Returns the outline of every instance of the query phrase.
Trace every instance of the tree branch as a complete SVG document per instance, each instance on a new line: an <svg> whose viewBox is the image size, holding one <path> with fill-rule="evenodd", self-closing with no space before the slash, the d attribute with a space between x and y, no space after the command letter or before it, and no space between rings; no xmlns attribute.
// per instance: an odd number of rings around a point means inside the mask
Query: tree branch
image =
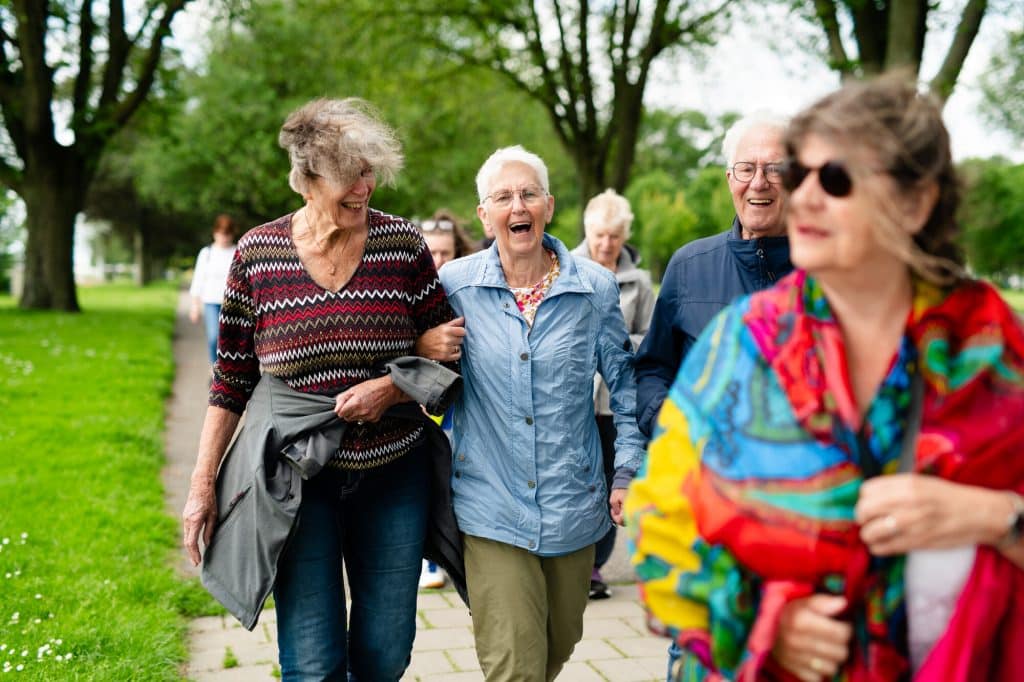
<svg viewBox="0 0 1024 682"><path fill-rule="evenodd" d="M0 183L1 183L19 195L22 193L23 185L23 175L21 171L15 168L2 159L0 159Z"/></svg>
<svg viewBox="0 0 1024 682"><path fill-rule="evenodd" d="M558 29L559 47L558 61L562 77L561 84L567 94L567 114L570 120L571 127L577 130L582 129L579 119L579 113L577 109L579 94L576 88L576 81L572 57L566 42L566 33L562 10L559 0L552 0L552 4Z"/></svg>
<svg viewBox="0 0 1024 682"><path fill-rule="evenodd" d="M47 4L30 0L13 0L14 10L17 17L17 32L19 55L22 65L22 81L32 87L18 87L22 100L18 109L26 136L34 136L53 137L53 123L50 105L53 90L52 71L45 61L45 41L48 19Z"/></svg>
<svg viewBox="0 0 1024 682"><path fill-rule="evenodd" d="M969 0L964 9L953 40L942 65L930 84L931 91L944 103L951 94L968 53L978 33L983 17L987 10L987 0Z"/></svg>
<svg viewBox="0 0 1024 682"><path fill-rule="evenodd" d="M589 23L590 13L588 0L580 0L579 35L578 39L580 44L580 61L579 65L581 85L581 95L584 103L586 124L589 129L597 131L598 125L596 106L594 100L594 90L591 72L589 44Z"/></svg>
<svg viewBox="0 0 1024 682"><path fill-rule="evenodd" d="M839 27L835 0L814 0L815 13L819 20L825 33L828 44L828 62L830 67L845 75L853 73L853 64L850 60L843 45Z"/></svg>
<svg viewBox="0 0 1024 682"><path fill-rule="evenodd" d="M853 16L854 32L858 48L860 66L864 73L869 75L880 73L884 66L887 47L886 42L888 26L888 17L889 5L885 3L865 2L851 3L850 10Z"/></svg>
<svg viewBox="0 0 1024 682"><path fill-rule="evenodd" d="M123 0L110 0L107 34L108 50L108 56L103 72L101 96L99 102L99 109L104 110L114 105L119 95L124 75L124 70L131 47L131 43L128 38L123 25L125 20Z"/></svg>
<svg viewBox="0 0 1024 682"><path fill-rule="evenodd" d="M72 114L73 119L71 128L75 129L79 128L85 116L88 103L88 96L91 82L93 63L92 39L94 35L95 25L91 11L92 0L82 0L80 11L79 70L75 79L72 102L73 110Z"/></svg>
<svg viewBox="0 0 1024 682"><path fill-rule="evenodd" d="M171 32L170 27L175 15L191 0L170 0L160 21L152 36L151 41L141 65L136 87L117 107L112 116L116 128L122 127L139 107L148 95L154 81L163 46L163 41Z"/></svg>
<svg viewBox="0 0 1024 682"><path fill-rule="evenodd" d="M920 54L917 49L917 45L923 45L921 33L924 29L923 14L927 13L927 5L920 0L890 0L887 27L887 46L884 65L886 71L902 68L909 68L916 77L920 64Z"/></svg>

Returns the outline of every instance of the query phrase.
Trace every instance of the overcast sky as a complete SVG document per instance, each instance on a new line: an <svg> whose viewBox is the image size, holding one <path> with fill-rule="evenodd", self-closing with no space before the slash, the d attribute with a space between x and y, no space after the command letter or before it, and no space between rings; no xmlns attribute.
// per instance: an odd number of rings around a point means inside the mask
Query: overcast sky
<svg viewBox="0 0 1024 682"><path fill-rule="evenodd" d="M659 65L648 93L647 105L669 106L715 112L771 109L783 114L792 114L839 86L838 76L816 57L798 47L818 38L817 32L786 16L784 10L734 22L734 29L718 41L703 64L663 63ZM944 108L944 118L949 129L955 158L985 157L1001 154L1024 163L1024 151L1003 132L987 126L980 116L978 78L988 65L990 55L1011 22L1006 17L988 16L984 21L967 59L953 94ZM950 34L933 32L927 41L922 76L928 80L935 74L947 48Z"/></svg>

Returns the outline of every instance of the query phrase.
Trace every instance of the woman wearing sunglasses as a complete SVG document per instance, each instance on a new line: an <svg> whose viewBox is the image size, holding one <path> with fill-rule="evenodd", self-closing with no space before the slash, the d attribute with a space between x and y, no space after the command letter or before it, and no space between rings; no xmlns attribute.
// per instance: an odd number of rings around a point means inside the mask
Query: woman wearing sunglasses
<svg viewBox="0 0 1024 682"><path fill-rule="evenodd" d="M955 246L958 193L946 130L936 103L897 77L846 86L795 117L786 135L787 223L795 272L772 289L738 300L711 323L685 361L663 408L648 460L627 496L627 524L636 539L635 562L652 620L684 648L680 679L1004 680L1024 679L1024 455L1024 333L1019 320L989 285L967 278Z"/></svg>

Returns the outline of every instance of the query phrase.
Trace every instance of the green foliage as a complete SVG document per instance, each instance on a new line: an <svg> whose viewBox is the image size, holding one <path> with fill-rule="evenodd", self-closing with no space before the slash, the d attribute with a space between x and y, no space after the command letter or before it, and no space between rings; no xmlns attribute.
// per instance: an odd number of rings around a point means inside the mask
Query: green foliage
<svg viewBox="0 0 1024 682"><path fill-rule="evenodd" d="M729 228L735 214L735 209L727 182L724 166L708 166L700 169L686 186L686 191L689 202L697 216L697 222L694 233L704 236L715 234Z"/></svg>
<svg viewBox="0 0 1024 682"><path fill-rule="evenodd" d="M732 112L713 118L699 111L689 110L678 112L660 109L648 109L645 113L640 129L635 166L637 175L659 170L681 181L692 179L699 169L709 164L723 161L721 153L722 140L729 127L739 118L739 114Z"/></svg>
<svg viewBox="0 0 1024 682"><path fill-rule="evenodd" d="M184 657L186 623L178 606L198 602L198 585L177 579L171 565L177 553L176 521L165 513L160 471L163 464L163 414L173 372L171 341L176 290L169 286L152 287L109 286L81 290L84 315L18 311L9 297L0 297L0 439L0 599L0 664L24 665L29 679L175 680Z"/></svg>
<svg viewBox="0 0 1024 682"><path fill-rule="evenodd" d="M364 97L380 108L383 118L397 129L405 147L406 165L395 189L379 187L373 204L382 210L410 217L424 217L443 205L466 219L476 214L475 173L485 158L497 147L518 143L542 154L550 166L552 190L568 199L573 176L571 160L547 150L559 149L541 107L490 72L455 68L444 55L430 48L407 18L379 12L372 0L314 0L296 3L267 0L252 3L230 24L217 29L206 68L187 83L190 99L181 105L168 124L144 141L138 151L141 194L177 211L232 212L250 226L295 209L302 200L287 186L288 159L277 143L278 130L288 113L314 97Z"/></svg>
<svg viewBox="0 0 1024 682"><path fill-rule="evenodd" d="M571 250L581 241L580 234L580 227L582 223L582 207L577 205L566 208L560 208L556 202L556 210L552 222L547 228L547 232L558 238Z"/></svg>
<svg viewBox="0 0 1024 682"><path fill-rule="evenodd" d="M237 667L239 664L238 658L230 647L225 647L225 653L222 662L223 669L228 669Z"/></svg>
<svg viewBox="0 0 1024 682"><path fill-rule="evenodd" d="M1015 310L1024 315L1024 291L1012 290L1001 290L1001 295Z"/></svg>
<svg viewBox="0 0 1024 682"><path fill-rule="evenodd" d="M698 217L687 204L685 195L676 181L663 171L655 171L634 179L626 193L634 213L631 241L640 251L644 264L652 273L655 279L659 279L671 255L679 246L691 240Z"/></svg>
<svg viewBox="0 0 1024 682"><path fill-rule="evenodd" d="M988 70L981 79L983 97L982 112L990 122L1010 132L1019 142L1024 143L1024 28L1009 33L1007 39L993 56Z"/></svg>
<svg viewBox="0 0 1024 682"><path fill-rule="evenodd" d="M959 216L964 229L963 242L971 268L977 273L1004 284L1013 276L1024 274L1024 249L1020 248L1024 240L1024 164L1012 165L1003 159L966 161L961 167L967 189Z"/></svg>

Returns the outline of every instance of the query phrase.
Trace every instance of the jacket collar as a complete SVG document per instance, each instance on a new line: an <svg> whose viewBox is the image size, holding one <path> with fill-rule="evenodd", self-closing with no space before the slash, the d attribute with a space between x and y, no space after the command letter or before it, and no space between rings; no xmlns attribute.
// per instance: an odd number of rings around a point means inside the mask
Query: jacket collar
<svg viewBox="0 0 1024 682"><path fill-rule="evenodd" d="M787 236L767 237L759 237L745 240L742 236L742 228L737 215L734 219L727 242L730 251L743 269L759 270L765 266L779 277L793 269L789 257L789 241Z"/></svg>
<svg viewBox="0 0 1024 682"><path fill-rule="evenodd" d="M583 277L577 262L562 242L546 232L543 236L543 246L547 249L555 252L559 262L560 274L553 284L547 295L552 296L564 293L590 293L594 290L587 278ZM495 241L484 254L473 285L509 289L501 264L498 249L498 243Z"/></svg>

